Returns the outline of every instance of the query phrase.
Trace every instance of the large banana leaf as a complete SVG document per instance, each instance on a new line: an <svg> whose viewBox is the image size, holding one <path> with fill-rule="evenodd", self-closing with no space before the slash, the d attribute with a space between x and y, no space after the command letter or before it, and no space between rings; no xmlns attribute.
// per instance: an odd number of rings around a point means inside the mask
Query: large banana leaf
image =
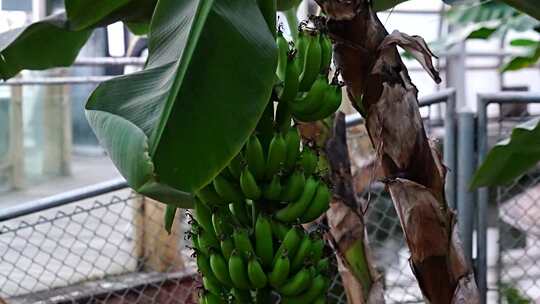
<svg viewBox="0 0 540 304"><path fill-rule="evenodd" d="M540 119L536 118L517 126L512 132L511 137L494 146L475 174L471 186L473 188L505 184L520 176L540 161Z"/></svg>
<svg viewBox="0 0 540 304"><path fill-rule="evenodd" d="M255 1L217 0L160 0L154 13L149 35L149 58L145 70L103 83L93 93L86 106L88 119L101 143L107 150L114 163L133 188L143 194L180 207L192 207L191 194L209 182L239 151L254 128L270 98L277 56L275 42Z"/></svg>
<svg viewBox="0 0 540 304"><path fill-rule="evenodd" d="M68 23L65 14L57 14L40 21L27 26L5 32L0 35L0 78L6 80L14 76L23 69L41 70L53 67L64 66L68 66L72 64L80 50L91 34L91 30L72 31L68 29Z"/></svg>
<svg viewBox="0 0 540 304"><path fill-rule="evenodd" d="M157 0L103 0L99 1L93 0L65 0L65 8L70 21L70 28L77 30L110 24L120 20L139 23L145 23L150 20L157 2Z"/></svg>

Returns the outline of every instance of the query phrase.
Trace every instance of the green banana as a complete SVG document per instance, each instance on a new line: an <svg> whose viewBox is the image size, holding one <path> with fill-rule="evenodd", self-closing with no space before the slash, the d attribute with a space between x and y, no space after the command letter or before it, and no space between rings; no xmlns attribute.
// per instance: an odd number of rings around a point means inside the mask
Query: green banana
<svg viewBox="0 0 540 304"><path fill-rule="evenodd" d="M312 113L302 113L296 112L294 115L295 119L306 122L311 122L323 119L331 115L337 111L341 105L342 97L342 91L340 85L332 85L327 88L323 98L324 102L320 105L319 109Z"/></svg>
<svg viewBox="0 0 540 304"><path fill-rule="evenodd" d="M289 49L289 42L284 38L283 33L280 28L277 32L276 41L276 42L278 49L278 60L276 72L277 75L280 80L283 81L285 80L286 73L288 61Z"/></svg>
<svg viewBox="0 0 540 304"><path fill-rule="evenodd" d="M232 202L229 206L229 210L230 210L233 216L239 223L243 225L248 226L251 224L250 216L247 212L246 205L245 201L241 200L243 201L236 201Z"/></svg>
<svg viewBox="0 0 540 304"><path fill-rule="evenodd" d="M235 249L232 253L230 258L228 262L228 267L231 280L234 286L239 289L250 289L250 285L247 273L247 266L242 257Z"/></svg>
<svg viewBox="0 0 540 304"><path fill-rule="evenodd" d="M215 295L220 297L222 296L224 292L221 283L214 278L213 277L203 276L202 280L203 284L203 286L206 290Z"/></svg>
<svg viewBox="0 0 540 304"><path fill-rule="evenodd" d="M246 147L246 156L247 160L248 168L251 172L256 180L261 180L264 178L266 161L263 148L257 136L252 135L249 140Z"/></svg>
<svg viewBox="0 0 540 304"><path fill-rule="evenodd" d="M303 168L304 174L306 177L310 176L314 173L316 172L318 163L318 157L316 153L310 148L308 146L304 146L302 152L301 152L299 161L302 168Z"/></svg>
<svg viewBox="0 0 540 304"><path fill-rule="evenodd" d="M266 185L263 189L263 196L265 199L272 200L280 200L281 197L282 187L279 175L274 175L270 183Z"/></svg>
<svg viewBox="0 0 540 304"><path fill-rule="evenodd" d="M295 98L292 102L289 103L294 117L298 115L307 115L312 114L318 111L324 103L325 94L328 90L329 86L327 76L320 74L316 79L307 93L303 94L299 97Z"/></svg>
<svg viewBox="0 0 540 304"><path fill-rule="evenodd" d="M278 93L278 96L280 103L288 103L293 101L297 94L299 90L299 81L300 71L298 65L296 62L296 51L293 50L287 54L287 64L284 75L283 81L283 85L281 89Z"/></svg>
<svg viewBox="0 0 540 304"><path fill-rule="evenodd" d="M219 243L215 235L203 229L200 229L198 236L198 244L200 249L203 253L208 254L210 249L213 248L219 248Z"/></svg>
<svg viewBox="0 0 540 304"><path fill-rule="evenodd" d="M232 252L235 248L235 246L233 240L227 235L226 235L221 239L220 244L221 251L225 259L228 260L230 257L232 253Z"/></svg>
<svg viewBox="0 0 540 304"><path fill-rule="evenodd" d="M303 65L309 41L308 35L304 29L298 28L298 37L295 42L295 46L297 50L297 59L295 63L297 64L298 68L300 71L303 69Z"/></svg>
<svg viewBox="0 0 540 304"><path fill-rule="evenodd" d="M328 270L330 266L330 262L328 258L323 258L317 262L316 268L318 272L324 273L324 272L328 271Z"/></svg>
<svg viewBox="0 0 540 304"><path fill-rule="evenodd" d="M204 187L197 192L196 195L199 199L205 202L206 204L214 206L217 205L222 205L227 204L219 195L215 190L213 183L210 183Z"/></svg>
<svg viewBox="0 0 540 304"><path fill-rule="evenodd" d="M243 290L235 288L232 288L231 291L234 301L234 303L239 304L248 304L253 302L250 292L247 290Z"/></svg>
<svg viewBox="0 0 540 304"><path fill-rule="evenodd" d="M326 301L326 297L327 296L323 295L322 296L317 298L313 303L314 304L324 304L328 303Z"/></svg>
<svg viewBox="0 0 540 304"><path fill-rule="evenodd" d="M296 201L290 203L285 207L277 211L275 217L279 220L283 222L292 222L298 219L302 214L306 210L314 196L318 186L319 182L313 177L309 177L306 182L303 193L300 198Z"/></svg>
<svg viewBox="0 0 540 304"><path fill-rule="evenodd" d="M257 200L260 198L261 194L261 190L256 181L254 176L252 174L247 167L242 170L240 177L240 186L246 198L253 200Z"/></svg>
<svg viewBox="0 0 540 304"><path fill-rule="evenodd" d="M195 249L200 251L200 246L198 240L198 235L193 233L190 234L191 240L191 246Z"/></svg>
<svg viewBox="0 0 540 304"><path fill-rule="evenodd" d="M301 232L299 228L295 227L291 227L287 233L284 237L283 240L274 257L273 261L274 265L277 259L285 254L286 254L290 257L294 257L299 245L302 238L303 231Z"/></svg>
<svg viewBox="0 0 540 304"><path fill-rule="evenodd" d="M290 128L291 127L292 117L292 111L289 106L288 103L283 102L279 102L277 106L275 118L275 123L277 127L277 128L280 132L284 132Z"/></svg>
<svg viewBox="0 0 540 304"><path fill-rule="evenodd" d="M320 183L317 189L317 191L311 203L305 212L301 215L301 222L304 223L311 222L319 217L329 208L329 204L332 196L330 191L327 185L323 183Z"/></svg>
<svg viewBox="0 0 540 304"><path fill-rule="evenodd" d="M216 235L212 221L212 210L204 203L201 200L195 199L194 207L194 211L193 215L196 220L198 223L203 229L204 230L210 234L215 237Z"/></svg>
<svg viewBox="0 0 540 304"><path fill-rule="evenodd" d="M300 270L304 265L306 261L306 259L310 253L311 251L312 242L309 235L306 234L302 240L295 255L294 254L294 258L291 259L291 270L292 272L296 272Z"/></svg>
<svg viewBox="0 0 540 304"><path fill-rule="evenodd" d="M224 201L230 202L243 200L244 198L243 194L239 187L221 175L219 175L214 179L213 184L216 191Z"/></svg>
<svg viewBox="0 0 540 304"><path fill-rule="evenodd" d="M308 34L308 43L303 64L302 74L301 72L300 78L299 91L307 91L311 86L317 77L321 68L322 52L321 45L319 39L319 33L313 32Z"/></svg>
<svg viewBox="0 0 540 304"><path fill-rule="evenodd" d="M276 257L276 261L275 261L271 272L268 276L268 281L273 288L277 288L284 284L289 274L290 267L290 263L286 252L285 252Z"/></svg>
<svg viewBox="0 0 540 304"><path fill-rule="evenodd" d="M166 231L170 234L171 234L172 228L172 226L174 222L175 214L176 216L177 207L176 207L172 205L166 205L166 210L164 216L164 224Z"/></svg>
<svg viewBox="0 0 540 304"><path fill-rule="evenodd" d="M266 275L261 265L258 261L256 257L252 256L249 258L248 265L248 276L252 286L257 289L260 289L266 286L268 280Z"/></svg>
<svg viewBox="0 0 540 304"><path fill-rule="evenodd" d="M306 180L302 171L296 170L288 177L286 182L282 190L281 195L281 200L285 202L290 202L295 201L299 198L303 191L305 184Z"/></svg>
<svg viewBox="0 0 540 304"><path fill-rule="evenodd" d="M276 132L270 143L268 152L268 156L267 158L265 176L268 180L278 173L285 160L287 148L286 147L286 142L280 132Z"/></svg>
<svg viewBox="0 0 540 304"><path fill-rule="evenodd" d="M238 153L235 158L232 159L228 166L228 169L230 173L235 179L239 179L242 171L243 165L244 162L242 153Z"/></svg>
<svg viewBox="0 0 540 304"><path fill-rule="evenodd" d="M327 284L327 280L323 276L319 274L312 280L310 285L308 289L302 294L297 296L291 297L283 297L281 303L284 304L310 303L311 303L317 299L320 296L324 294Z"/></svg>
<svg viewBox="0 0 540 304"><path fill-rule="evenodd" d="M282 295L287 297L299 295L300 294L310 287L312 276L311 278L311 273L309 269L305 268L299 271L280 287L278 288L278 292Z"/></svg>
<svg viewBox="0 0 540 304"><path fill-rule="evenodd" d="M322 256L323 256L325 243L324 240L319 238L320 239L313 240L313 242L311 248L311 253L310 253L312 261L316 262L320 260Z"/></svg>
<svg viewBox="0 0 540 304"><path fill-rule="evenodd" d="M209 257L201 252L196 252L196 262L198 271L204 276L206 277L210 277L212 279L216 279L211 268L210 264Z"/></svg>
<svg viewBox="0 0 540 304"><path fill-rule="evenodd" d="M255 251L256 255L260 258L262 263L265 267L267 269L271 268L273 260L274 254L273 242L272 233L272 225L266 216L259 214L255 226Z"/></svg>
<svg viewBox="0 0 540 304"><path fill-rule="evenodd" d="M204 295L204 298L206 299L203 300L205 304L225 304L226 302L225 300L220 297L212 293L208 293Z"/></svg>
<svg viewBox="0 0 540 304"><path fill-rule="evenodd" d="M280 241L282 241L285 237L289 229L284 223L275 220L271 220L272 233L274 237Z"/></svg>
<svg viewBox="0 0 540 304"><path fill-rule="evenodd" d="M286 147L287 147L285 160L284 165L286 172L291 172L294 168L296 164L300 151L300 146L301 138L298 129L294 127L290 128L285 136Z"/></svg>
<svg viewBox="0 0 540 304"><path fill-rule="evenodd" d="M218 236L229 235L233 232L233 226L230 221L232 215L229 209L224 207L216 209L212 216L212 225L217 237Z"/></svg>
<svg viewBox="0 0 540 304"><path fill-rule="evenodd" d="M323 73L327 73L331 66L332 58L332 42L329 37L326 33L322 33L320 36L321 52L321 68L320 72Z"/></svg>
<svg viewBox="0 0 540 304"><path fill-rule="evenodd" d="M253 247L249 238L248 231L245 229L236 229L233 234L233 238L235 246L239 253L242 257L246 258L250 255L255 253Z"/></svg>
<svg viewBox="0 0 540 304"><path fill-rule="evenodd" d="M210 256L210 266L212 270L212 272L217 279L217 280L223 284L228 287L232 286L232 282L230 277L227 263L222 255L216 252L212 252Z"/></svg>

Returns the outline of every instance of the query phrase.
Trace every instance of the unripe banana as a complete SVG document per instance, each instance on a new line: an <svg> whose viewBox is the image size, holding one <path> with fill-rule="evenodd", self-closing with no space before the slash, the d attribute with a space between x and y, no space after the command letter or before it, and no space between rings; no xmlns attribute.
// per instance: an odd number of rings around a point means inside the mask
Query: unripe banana
<svg viewBox="0 0 540 304"><path fill-rule="evenodd" d="M222 297L224 293L221 283L214 278L213 277L203 276L202 280L203 282L203 286L206 290L215 295L219 297Z"/></svg>
<svg viewBox="0 0 540 304"><path fill-rule="evenodd" d="M288 41L284 38L283 33L280 28L277 32L276 41L276 43L278 47L278 60L276 73L278 77L281 81L285 80L287 65L288 63L289 45Z"/></svg>
<svg viewBox="0 0 540 304"><path fill-rule="evenodd" d="M211 268L210 264L209 257L201 252L196 252L196 262L198 271L203 275L203 276L213 278L211 279L216 279Z"/></svg>
<svg viewBox="0 0 540 304"><path fill-rule="evenodd" d="M203 229L200 229L198 236L198 244L200 248L201 251L206 254L209 254L210 249L215 248L219 248L219 243L216 236L211 232L209 232Z"/></svg>
<svg viewBox="0 0 540 304"><path fill-rule="evenodd" d="M195 249L200 251L200 246L198 240L198 235L196 234L191 234L191 246L192 246L194 250Z"/></svg>
<svg viewBox="0 0 540 304"><path fill-rule="evenodd" d="M323 258L317 262L316 268L318 272L322 273L327 272L330 266L330 262L328 258Z"/></svg>
<svg viewBox="0 0 540 304"><path fill-rule="evenodd" d="M332 196L330 191L327 185L323 183L320 183L317 189L317 191L311 203L307 209L301 217L301 222L304 223L311 222L319 217L329 208L329 204Z"/></svg>
<svg viewBox="0 0 540 304"><path fill-rule="evenodd" d="M296 201L301 195L304 189L305 184L306 180L303 172L296 170L288 177L286 182L282 190L281 195L281 200L285 202L289 202Z"/></svg>
<svg viewBox="0 0 540 304"><path fill-rule="evenodd" d="M283 239L283 240L274 257L273 263L275 264L276 260L280 257L286 254L290 257L294 257L297 251L299 245L302 238L303 231L296 227L291 227Z"/></svg>
<svg viewBox="0 0 540 304"><path fill-rule="evenodd" d="M216 232L213 225L212 220L212 212L210 208L204 203L201 200L195 199L193 216L201 227L207 232L216 238Z"/></svg>
<svg viewBox="0 0 540 304"><path fill-rule="evenodd" d="M216 295L211 293L208 293L204 295L204 303L207 304L225 304L226 302L225 300L220 297Z"/></svg>
<svg viewBox="0 0 540 304"><path fill-rule="evenodd" d="M341 104L342 98L342 94L340 85L331 85L333 86L328 86L324 95L323 100L318 110L312 113L295 113L294 117L298 120L305 122L311 122L324 119L335 113L339 108Z"/></svg>
<svg viewBox="0 0 540 304"><path fill-rule="evenodd" d="M293 101L297 94L299 90L299 81L300 71L298 65L296 62L296 52L292 51L287 54L287 65L284 76L282 89L278 92L278 96L280 103L288 103Z"/></svg>
<svg viewBox="0 0 540 304"><path fill-rule="evenodd" d="M307 268L303 268L303 269L299 271L280 287L278 291L281 295L289 297L298 295L305 291L306 289L310 287L312 278L311 273Z"/></svg>
<svg viewBox="0 0 540 304"><path fill-rule="evenodd" d="M230 173L235 179L239 179L242 171L243 165L244 162L242 153L238 153L235 158L232 159L228 166L228 169Z"/></svg>
<svg viewBox="0 0 540 304"><path fill-rule="evenodd" d="M249 199L254 200L258 200L261 196L261 190L256 181L254 177L247 167L242 170L240 177L240 186L245 196Z"/></svg>
<svg viewBox="0 0 540 304"><path fill-rule="evenodd" d="M287 206L277 211L275 217L279 220L285 222L292 222L298 219L302 214L306 210L314 196L319 183L315 178L311 177L307 179L304 190L301 196L298 200L288 204Z"/></svg>
<svg viewBox="0 0 540 304"><path fill-rule="evenodd" d="M237 288L247 290L245 289L250 289L250 285L247 273L247 266L242 257L235 249L232 253L228 263L228 267L231 280L234 286Z"/></svg>
<svg viewBox="0 0 540 304"><path fill-rule="evenodd" d="M272 233L272 225L266 216L259 214L255 226L255 251L256 255L260 258L262 263L266 269L271 269L274 256L274 251Z"/></svg>
<svg viewBox="0 0 540 304"><path fill-rule="evenodd" d="M285 141L281 133L277 132L272 139L269 146L268 155L266 165L265 177L269 180L275 175L276 175L283 164L285 160L287 150Z"/></svg>
<svg viewBox="0 0 540 304"><path fill-rule="evenodd" d="M304 174L306 177L310 176L314 173L316 172L318 163L318 157L316 153L310 148L306 146L304 146L302 151L300 155L300 159L299 161L302 168L303 168Z"/></svg>
<svg viewBox="0 0 540 304"><path fill-rule="evenodd" d="M249 140L246 147L246 153L248 168L254 176L256 180L261 180L264 178L266 161L263 148L257 136L252 135Z"/></svg>
<svg viewBox="0 0 540 304"><path fill-rule="evenodd" d="M332 42L327 34L321 34L320 36L321 52L321 73L326 73L330 68L332 60Z"/></svg>
<svg viewBox="0 0 540 304"><path fill-rule="evenodd" d="M308 44L303 64L303 68L300 76L300 80L299 91L307 91L311 86L317 77L321 68L322 53L321 46L319 39L319 35L316 33L308 33Z"/></svg>
<svg viewBox="0 0 540 304"><path fill-rule="evenodd" d="M233 236L234 243L236 248L238 252L242 257L246 258L255 253L249 237L248 233L246 229L238 229L234 231Z"/></svg>
<svg viewBox="0 0 540 304"><path fill-rule="evenodd" d="M312 114L316 112L321 108L325 101L325 93L329 87L328 80L326 76L321 74L317 77L315 81L310 88L308 92L297 98L293 101L289 103L294 117L298 115L307 115Z"/></svg>
<svg viewBox="0 0 540 304"><path fill-rule="evenodd" d="M279 102L277 106L275 122L277 127L280 132L284 132L290 128L291 127L292 119L292 111L289 106L288 103L283 102Z"/></svg>
<svg viewBox="0 0 540 304"><path fill-rule="evenodd" d="M322 295L316 299L313 303L314 304L325 304L327 303L326 299L326 295Z"/></svg>
<svg viewBox="0 0 540 304"><path fill-rule="evenodd" d="M270 183L266 185L265 186L263 190L263 196L265 199L272 200L280 200L281 197L282 187L281 183L280 178L278 175L274 175Z"/></svg>
<svg viewBox="0 0 540 304"><path fill-rule="evenodd" d="M230 204L229 207L230 210L235 219L241 224L245 226L250 226L251 224L251 220L246 208L246 202L242 200L243 201L235 201Z"/></svg>
<svg viewBox="0 0 540 304"><path fill-rule="evenodd" d="M249 258L248 265L248 276L252 286L257 289L261 289L267 285L267 277L256 257L252 256Z"/></svg>
<svg viewBox="0 0 540 304"><path fill-rule="evenodd" d="M304 63L309 40L307 32L304 30L299 28L298 31L298 37L295 42L295 46L297 50L297 59L295 62L297 65L299 70L302 71Z"/></svg>
<svg viewBox="0 0 540 304"><path fill-rule="evenodd" d="M222 255L216 252L212 252L210 256L210 266L212 270L212 272L219 282L229 287L232 286L232 282L230 277L227 263Z"/></svg>
<svg viewBox="0 0 540 304"><path fill-rule="evenodd" d="M311 282L310 286L307 291L300 295L293 297L283 297L281 303L284 304L311 303L324 294L327 284L327 280L321 275L317 275Z"/></svg>
<svg viewBox="0 0 540 304"><path fill-rule="evenodd" d="M223 236L223 237L220 242L220 245L221 251L225 259L228 260L230 257L232 253L232 252L235 248L234 242L233 242L232 238L227 235L228 236Z"/></svg>
<svg viewBox="0 0 540 304"><path fill-rule="evenodd" d="M213 184L216 191L224 201L230 202L243 200L244 198L243 194L237 185L232 182L224 177L219 175L214 179Z"/></svg>
<svg viewBox="0 0 540 304"><path fill-rule="evenodd" d="M286 147L287 147L286 153L286 157L284 163L284 167L287 172L291 172L294 168L296 164L300 151L300 144L301 140L299 132L297 128L291 127L287 132L285 136Z"/></svg>
<svg viewBox="0 0 540 304"><path fill-rule="evenodd" d="M309 236L310 235L305 235L300 244L296 253L292 259L291 260L291 272L296 272L300 270L304 265L306 261L306 259L309 255L311 251L312 242Z"/></svg>
<svg viewBox="0 0 540 304"><path fill-rule="evenodd" d="M287 226L283 223L272 219L271 221L272 233L274 237L280 241L284 241L283 240L285 237L289 230L288 226Z"/></svg>
<svg viewBox="0 0 540 304"><path fill-rule="evenodd" d="M176 207L172 205L166 205L166 210L164 216L164 224L166 231L170 234L172 230L172 226L174 222L175 214L176 216L177 207Z"/></svg>
<svg viewBox="0 0 540 304"><path fill-rule="evenodd" d="M316 262L320 260L322 256L323 256L325 243L323 239L316 239L318 240L314 240L311 247L311 253L310 253L312 261Z"/></svg>
<svg viewBox="0 0 540 304"><path fill-rule="evenodd" d="M232 288L231 291L234 301L234 303L239 304L246 304L253 303L253 301L250 292L247 290L243 290L235 288Z"/></svg>
<svg viewBox="0 0 540 304"><path fill-rule="evenodd" d="M232 216L229 209L225 207L221 207L216 209L212 215L212 225L217 237L223 236L227 236L231 234L233 230L233 226L231 222Z"/></svg>
<svg viewBox="0 0 540 304"><path fill-rule="evenodd" d="M268 277L268 281L273 288L277 288L284 284L289 274L290 264L288 257L286 252L276 257L276 261L274 263L273 268L271 272Z"/></svg>
<svg viewBox="0 0 540 304"><path fill-rule="evenodd" d="M225 205L229 202L225 202L219 195L215 190L213 183L210 183L204 187L196 193L196 195L199 199L203 201L208 205L216 206L217 205Z"/></svg>

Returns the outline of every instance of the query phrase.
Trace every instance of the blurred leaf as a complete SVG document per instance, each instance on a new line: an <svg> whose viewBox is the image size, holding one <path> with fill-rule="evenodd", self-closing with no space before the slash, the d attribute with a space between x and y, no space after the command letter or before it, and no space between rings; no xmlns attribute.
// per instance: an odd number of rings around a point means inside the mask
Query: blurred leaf
<svg viewBox="0 0 540 304"><path fill-rule="evenodd" d="M540 59L540 41L535 41L524 39L516 39L511 42L511 45L521 47L526 49L528 54L526 55L517 56L513 57L506 63L501 67L501 72L514 71L534 66Z"/></svg>
<svg viewBox="0 0 540 304"><path fill-rule="evenodd" d="M540 20L540 6L538 2L538 0L502 0L502 1L511 6L535 18L536 19Z"/></svg>
<svg viewBox="0 0 540 304"><path fill-rule="evenodd" d="M467 37L469 39L486 39L490 38L492 34L494 34L497 30L496 28L492 28L482 27L478 29L471 32Z"/></svg>
<svg viewBox="0 0 540 304"><path fill-rule="evenodd" d="M148 34L150 24L146 22L127 22L125 24L130 31L135 35L144 35Z"/></svg>
<svg viewBox="0 0 540 304"><path fill-rule="evenodd" d="M57 14L40 21L27 26L11 30L0 34L0 78L6 80L14 76L24 69L41 70L56 67L68 66L72 64L80 50L91 34L91 30L72 31L68 29L68 23L65 14Z"/></svg>
<svg viewBox="0 0 540 304"><path fill-rule="evenodd" d="M476 188L484 186L492 186L505 184L520 176L540 161L540 118L536 118L519 125L514 128L510 137L494 146L488 154L486 158L474 175L470 188Z"/></svg>
<svg viewBox="0 0 540 304"><path fill-rule="evenodd" d="M255 1L242 2L236 1L160 0L156 8L149 33L149 56L145 70L105 82L94 91L86 106L88 119L101 143L131 187L143 194L163 202L174 204L178 207L192 207L191 194L209 182L239 152L245 141L254 129L268 102L272 89L277 56L275 41Z"/></svg>
<svg viewBox="0 0 540 304"><path fill-rule="evenodd" d="M539 44L538 41L533 40L529 39L515 39L511 41L510 40L510 45L513 46L522 46L526 47L535 46L535 47Z"/></svg>
<svg viewBox="0 0 540 304"><path fill-rule="evenodd" d="M107 25L119 21L138 22L148 22L151 18L153 12L158 0L118 0L110 1L82 0L65 0L65 5L67 14L70 21L70 27L75 30Z"/></svg>

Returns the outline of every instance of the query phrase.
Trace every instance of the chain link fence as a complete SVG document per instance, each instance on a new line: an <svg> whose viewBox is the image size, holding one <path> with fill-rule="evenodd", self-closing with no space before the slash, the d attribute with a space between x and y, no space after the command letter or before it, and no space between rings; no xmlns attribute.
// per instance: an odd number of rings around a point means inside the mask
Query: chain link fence
<svg viewBox="0 0 540 304"><path fill-rule="evenodd" d="M126 188L80 199L42 211L25 214L0 223L0 298L10 303L196 303L200 283L184 232L188 230L185 213L180 214L172 235L168 236L162 227L163 205L139 196ZM387 303L422 303L420 291L408 265L409 255L392 202L382 186L374 180L360 194L365 203L369 202L366 215L366 222L370 245L380 272L384 275ZM356 123L349 133L351 153L357 171L370 172L361 168L372 158L367 135L361 124ZM333 280L328 297L330 303L338 304L348 302L338 274ZM426 119L426 128L433 137L439 137L444 126L432 111L423 111ZM448 95L438 102L444 102Z"/></svg>

